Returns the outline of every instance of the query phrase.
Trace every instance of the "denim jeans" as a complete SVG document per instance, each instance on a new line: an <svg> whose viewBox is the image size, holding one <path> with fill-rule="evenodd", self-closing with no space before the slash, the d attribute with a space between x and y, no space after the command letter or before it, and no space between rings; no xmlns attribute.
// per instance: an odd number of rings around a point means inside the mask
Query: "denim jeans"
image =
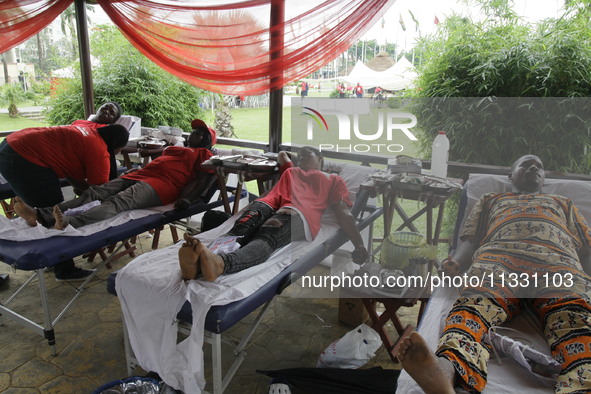
<svg viewBox="0 0 591 394"><path fill-rule="evenodd" d="M277 213L267 205L257 201L253 201L227 234L243 236L241 243L242 247L234 252L227 254L220 254L225 263L224 274L234 273L265 262L274 251L294 241L305 238L304 225L299 214Z"/></svg>

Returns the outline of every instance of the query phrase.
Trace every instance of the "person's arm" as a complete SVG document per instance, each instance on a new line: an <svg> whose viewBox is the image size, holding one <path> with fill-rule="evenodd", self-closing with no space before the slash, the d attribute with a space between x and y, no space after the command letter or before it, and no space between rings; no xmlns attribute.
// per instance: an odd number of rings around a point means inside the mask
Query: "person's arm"
<svg viewBox="0 0 591 394"><path fill-rule="evenodd" d="M341 201L332 205L332 207L335 212L339 226L344 230L346 234L353 244L355 248L354 252L352 254L353 261L358 264L361 264L365 262L369 259L369 254L365 246L361 235L356 227L355 222L349 207L346 203Z"/></svg>
<svg viewBox="0 0 591 394"><path fill-rule="evenodd" d="M175 209L186 209L193 203L198 201L201 197L206 188L211 185L212 176L216 176L215 175L203 172L198 172L197 178L186 186L182 191L181 195L174 205Z"/></svg>
<svg viewBox="0 0 591 394"><path fill-rule="evenodd" d="M591 248L588 246L583 246L577 250L578 257L581 264L585 273L586 273L591 276Z"/></svg>
<svg viewBox="0 0 591 394"><path fill-rule="evenodd" d="M441 269L446 275L454 276L468 269L472 262L473 256L479 246L480 242L475 236L468 236L451 255L442 261Z"/></svg>
<svg viewBox="0 0 591 394"><path fill-rule="evenodd" d="M90 185L89 184L89 183L84 180L79 180L72 178L68 177L67 180L72 186L76 195L80 195L84 191L88 189Z"/></svg>

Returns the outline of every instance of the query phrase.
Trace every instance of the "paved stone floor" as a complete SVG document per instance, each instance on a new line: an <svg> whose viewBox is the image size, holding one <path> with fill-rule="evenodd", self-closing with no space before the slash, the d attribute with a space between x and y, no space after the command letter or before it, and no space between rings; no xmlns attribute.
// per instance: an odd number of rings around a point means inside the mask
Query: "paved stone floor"
<svg viewBox="0 0 591 394"><path fill-rule="evenodd" d="M0 327L0 393L90 393L105 383L128 376L125 361L120 306L117 298L107 293L106 280L111 270L102 269L90 286L56 325L57 355L52 356L46 341L40 336L8 319L4 319L4 325ZM270 378L255 373L255 369L276 369L296 367L314 367L320 353L332 342L354 327L338 323L338 299L292 297L289 289L272 303L269 311L255 333L246 360L225 392L230 394L253 393L268 393ZM11 306L36 321L42 321L38 288L34 282ZM70 284L54 282L53 273L49 272L45 274L47 281L52 305L63 304L66 294L71 295L74 289ZM29 277L29 272L12 270L7 264L0 264L0 273L10 273L10 282L8 287L0 289L0 300L5 301L9 294ZM399 364L393 364L382 346L367 366L382 366L386 368L399 368ZM246 331L246 323L254 318L257 311L227 332L232 338ZM416 322L417 308L404 308L403 324ZM144 235L138 241L138 253L150 251L151 238ZM131 259L127 256L114 263L113 270L121 267ZM170 237L166 238L168 231L164 231L159 247L171 244ZM225 345L224 358L231 357L231 349ZM77 265L88 266L85 260L77 259ZM209 356L209 346L206 345L206 362ZM135 375L141 375L143 371L136 371Z"/></svg>

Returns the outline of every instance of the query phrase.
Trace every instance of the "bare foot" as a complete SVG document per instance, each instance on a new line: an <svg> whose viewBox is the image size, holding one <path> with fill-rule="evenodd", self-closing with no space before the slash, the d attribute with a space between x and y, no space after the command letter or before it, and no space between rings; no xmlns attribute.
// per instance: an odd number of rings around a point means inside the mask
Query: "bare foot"
<svg viewBox="0 0 591 394"><path fill-rule="evenodd" d="M224 262L221 256L215 254L205 247L203 247L203 251L199 258L201 271L205 280L210 281L215 281L219 276L223 274L225 266Z"/></svg>
<svg viewBox="0 0 591 394"><path fill-rule="evenodd" d="M199 240L194 238L185 232L184 237L185 242L181 247L178 252L181 275L184 280L196 279L200 272L200 264L198 260L204 248L202 244Z"/></svg>
<svg viewBox="0 0 591 394"><path fill-rule="evenodd" d="M37 226L37 217L36 210L32 207L27 204L17 196L15 197L14 210L18 215L19 217L23 218L28 225L32 227Z"/></svg>
<svg viewBox="0 0 591 394"><path fill-rule="evenodd" d="M54 228L60 230L62 230L66 228L68 224L68 222L66 218L63 214L60 208L57 205L53 207L53 215L55 222Z"/></svg>
<svg viewBox="0 0 591 394"><path fill-rule="evenodd" d="M397 356L404 369L419 385L424 390L426 394L454 394L453 381L455 371L452 364L447 360L442 358L438 358L429 348L422 336L414 330L408 337L404 338Z"/></svg>

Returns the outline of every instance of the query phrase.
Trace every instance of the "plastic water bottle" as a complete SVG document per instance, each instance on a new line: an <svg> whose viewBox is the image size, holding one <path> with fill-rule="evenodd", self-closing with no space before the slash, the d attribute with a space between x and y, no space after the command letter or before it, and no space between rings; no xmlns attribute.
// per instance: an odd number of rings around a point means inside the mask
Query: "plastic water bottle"
<svg viewBox="0 0 591 394"><path fill-rule="evenodd" d="M448 156L449 148L450 144L445 132L440 130L432 145L432 149L431 170L432 174L438 177L446 178L447 174Z"/></svg>

